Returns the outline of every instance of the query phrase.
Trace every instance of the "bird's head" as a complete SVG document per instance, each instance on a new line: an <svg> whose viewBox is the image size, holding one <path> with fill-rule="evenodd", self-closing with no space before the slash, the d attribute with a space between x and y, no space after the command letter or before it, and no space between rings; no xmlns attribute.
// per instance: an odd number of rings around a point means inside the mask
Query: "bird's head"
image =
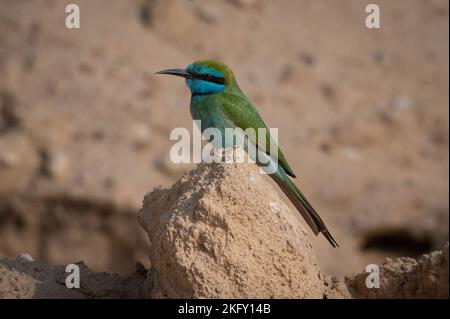
<svg viewBox="0 0 450 319"><path fill-rule="evenodd" d="M217 93L226 89L237 87L234 75L230 68L221 62L210 60L205 60L201 61L198 61L191 64L185 69L170 69L157 72L157 74L168 74L183 77L186 79L186 83L192 94L212 94Z"/></svg>

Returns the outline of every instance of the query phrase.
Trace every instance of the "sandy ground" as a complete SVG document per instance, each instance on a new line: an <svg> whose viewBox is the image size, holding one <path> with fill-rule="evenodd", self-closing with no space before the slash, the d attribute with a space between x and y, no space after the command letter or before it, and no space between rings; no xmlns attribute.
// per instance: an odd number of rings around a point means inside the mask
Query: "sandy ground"
<svg viewBox="0 0 450 319"><path fill-rule="evenodd" d="M370 30L364 26L366 1L270 1L266 0L162 1L80 0L81 29L71 30L64 27L66 1L0 1L0 256L12 258L26 251L39 261L61 264L81 260L96 271L130 272L136 260L148 266L146 236L137 224L137 212L147 191L158 185L170 185L193 165L174 165L169 161L170 131L176 127L192 128L188 107L189 93L180 79L154 76L154 72L166 68L183 67L197 59L212 58L223 60L232 67L242 88L257 107L269 127L278 127L281 147L298 177L296 181L333 231L342 248L332 249L323 238L311 238L321 269L330 274L358 273L369 263L380 263L385 257L416 256L441 248L448 239L449 193L448 112L448 1L380 1L382 29Z"/></svg>

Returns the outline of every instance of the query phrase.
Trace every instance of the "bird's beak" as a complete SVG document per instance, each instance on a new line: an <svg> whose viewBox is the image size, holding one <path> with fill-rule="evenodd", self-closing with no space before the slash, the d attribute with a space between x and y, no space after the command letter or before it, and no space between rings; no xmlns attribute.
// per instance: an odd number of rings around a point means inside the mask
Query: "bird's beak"
<svg viewBox="0 0 450 319"><path fill-rule="evenodd" d="M166 74L171 75L178 76L186 78L191 78L194 76L191 74L183 69L170 69L166 70L163 70L155 73L158 74Z"/></svg>

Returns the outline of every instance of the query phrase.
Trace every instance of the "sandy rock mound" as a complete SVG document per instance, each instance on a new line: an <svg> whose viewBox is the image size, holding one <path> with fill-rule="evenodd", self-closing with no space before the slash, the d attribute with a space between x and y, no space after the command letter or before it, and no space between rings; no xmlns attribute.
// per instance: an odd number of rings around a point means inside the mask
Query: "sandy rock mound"
<svg viewBox="0 0 450 319"><path fill-rule="evenodd" d="M16 260L0 259L0 299L10 298L29 299L43 299L56 298L60 299L109 298L144 298L148 297L143 286L146 270L138 263L134 273L127 277L122 277L115 274L93 272L82 262L77 262L80 272L80 288L74 288L70 289L66 287L66 278L70 275L65 266L52 266L44 263L36 262L23 255L19 255Z"/></svg>
<svg viewBox="0 0 450 319"><path fill-rule="evenodd" d="M412 258L405 257L394 259L387 258L385 262L380 266L380 285L379 289L373 288L369 290L366 286L367 272L355 275L325 278L325 287L326 285L325 297L330 298L448 298L449 294L449 244L447 243L442 251L435 251L424 255L417 260Z"/></svg>
<svg viewBox="0 0 450 319"><path fill-rule="evenodd" d="M151 244L149 255L152 267L147 280L152 297L184 298L211 297L237 298L242 297L273 298L323 298L323 284L319 276L319 270L314 253L306 237L306 233L293 214L281 200L264 175L259 174L259 170L255 164L214 164L201 164L174 184L171 189L157 189L145 196L144 206L139 215L140 223L148 234Z"/></svg>

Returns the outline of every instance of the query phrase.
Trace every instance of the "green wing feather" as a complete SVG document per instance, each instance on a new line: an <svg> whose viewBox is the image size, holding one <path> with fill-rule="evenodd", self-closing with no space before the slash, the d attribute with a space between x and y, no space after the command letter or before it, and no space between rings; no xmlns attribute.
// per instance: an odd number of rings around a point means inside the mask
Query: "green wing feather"
<svg viewBox="0 0 450 319"><path fill-rule="evenodd" d="M233 124L242 129L253 128L256 133L256 141L251 137L249 137L256 146L259 147L258 142L259 141L258 134L258 128L265 128L265 142L266 140L265 150L266 154L270 155L270 144L276 142L271 138L269 130L258 113L256 109L246 97L239 93L232 93L228 92L223 94L227 95L222 97L222 110L224 114ZM293 171L289 165L284 155L278 146L274 145L278 148L278 163L288 175L295 178L296 177Z"/></svg>
<svg viewBox="0 0 450 319"><path fill-rule="evenodd" d="M293 172L279 147L277 145L278 153L278 163L283 169L272 175L274 179L302 215L315 234L322 233L333 247L338 247L338 245L320 217L305 197L287 175L295 177ZM270 150L270 143L274 143L269 131L255 108L241 92L224 92L220 99L216 102L220 103L222 113L232 124L244 130L248 128L253 128L258 135L258 128L265 128L266 135L265 138L266 146L265 150L268 155ZM258 136L256 136L256 141L251 141L259 147L258 142ZM248 137L252 140L252 135Z"/></svg>

